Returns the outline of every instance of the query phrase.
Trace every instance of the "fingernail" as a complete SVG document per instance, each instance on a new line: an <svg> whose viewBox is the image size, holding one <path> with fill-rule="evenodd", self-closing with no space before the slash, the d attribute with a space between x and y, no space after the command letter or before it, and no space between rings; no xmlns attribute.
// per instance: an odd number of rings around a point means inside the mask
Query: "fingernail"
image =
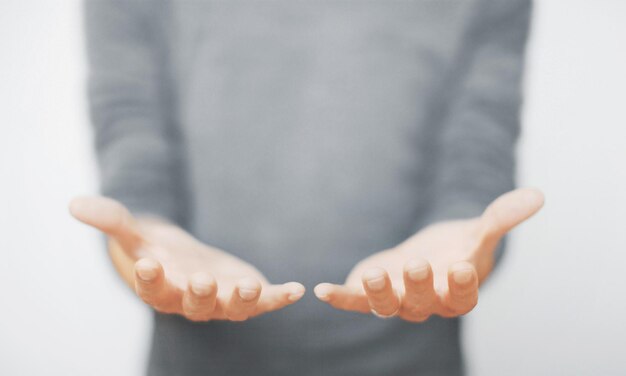
<svg viewBox="0 0 626 376"><path fill-rule="evenodd" d="M385 278L386 277L382 276L381 277L373 278L374 279L369 279L366 281L367 285L370 289L374 291L378 291L382 290L385 286Z"/></svg>
<svg viewBox="0 0 626 376"><path fill-rule="evenodd" d="M211 292L212 286L209 284L197 283L195 283L191 285L191 289L194 294L200 296L206 296L210 294Z"/></svg>
<svg viewBox="0 0 626 376"><path fill-rule="evenodd" d="M416 281L420 281L426 279L428 275L429 271L427 266L421 266L423 267L419 267L412 269L408 270L408 274L411 280Z"/></svg>
<svg viewBox="0 0 626 376"><path fill-rule="evenodd" d="M255 299L258 294L257 290L241 288L239 288L239 296L245 301L249 301Z"/></svg>
<svg viewBox="0 0 626 376"><path fill-rule="evenodd" d="M317 298L325 302L329 300L329 293L328 288L327 288L323 286L317 286L314 288L314 292Z"/></svg>
<svg viewBox="0 0 626 376"><path fill-rule="evenodd" d="M297 292L291 293L288 298L290 300L288 301L294 302L298 300L304 295L304 291L299 291Z"/></svg>
<svg viewBox="0 0 626 376"><path fill-rule="evenodd" d="M140 279L147 282L154 280L157 276L157 270L152 268L140 268L142 269L137 269L137 274Z"/></svg>
<svg viewBox="0 0 626 376"><path fill-rule="evenodd" d="M459 284L465 284L469 282L472 278L473 274L471 269L467 269L463 270L455 271L453 274L454 281Z"/></svg>

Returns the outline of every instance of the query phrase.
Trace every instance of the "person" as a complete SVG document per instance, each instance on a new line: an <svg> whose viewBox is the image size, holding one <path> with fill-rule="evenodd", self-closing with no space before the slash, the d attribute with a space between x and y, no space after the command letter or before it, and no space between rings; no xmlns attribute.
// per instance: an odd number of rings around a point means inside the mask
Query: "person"
<svg viewBox="0 0 626 376"><path fill-rule="evenodd" d="M89 68L89 98L104 197L78 197L69 206L74 217L108 234L110 255L120 275L156 313L148 375L460 375L464 373L458 318L476 306L479 286L489 276L503 247L503 235L541 209L544 196L533 188L514 189L515 144L518 136L523 65L530 13L530 1L288 1L150 1L112 0L85 2ZM305 286L315 293L305 295Z"/></svg>

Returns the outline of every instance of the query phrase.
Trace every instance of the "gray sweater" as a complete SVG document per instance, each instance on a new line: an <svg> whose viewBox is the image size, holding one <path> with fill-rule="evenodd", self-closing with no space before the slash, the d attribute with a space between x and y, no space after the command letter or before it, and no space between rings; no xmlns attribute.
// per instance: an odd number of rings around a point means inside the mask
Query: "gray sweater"
<svg viewBox="0 0 626 376"><path fill-rule="evenodd" d="M178 223L202 241L228 251L256 265L272 282L301 281L310 291L317 282L342 282L354 263L375 252L391 247L434 221L478 215L488 202L514 186L515 144L519 129L520 85L530 6L528 0L421 0L294 0L152 1L108 0L85 2L90 70L89 94L103 193L119 200L137 213L156 214ZM458 375L463 373L458 320L433 318L421 325L334 310L308 294L297 305L242 323L215 322L193 323L176 316L156 315L149 375Z"/></svg>

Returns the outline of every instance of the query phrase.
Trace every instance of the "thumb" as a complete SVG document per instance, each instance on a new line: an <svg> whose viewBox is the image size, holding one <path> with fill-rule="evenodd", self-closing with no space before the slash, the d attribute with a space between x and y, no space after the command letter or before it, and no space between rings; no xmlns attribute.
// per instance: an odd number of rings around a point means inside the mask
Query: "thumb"
<svg viewBox="0 0 626 376"><path fill-rule="evenodd" d="M130 250L136 248L141 241L141 235L136 221L126 207L120 203L112 199L100 196L94 196L92 197L77 197L72 200L69 205L69 211L75 218L84 223L94 227L115 239L125 250Z"/></svg>
<svg viewBox="0 0 626 376"><path fill-rule="evenodd" d="M537 189L531 188L520 188L504 194L492 202L483 213L481 220L486 230L487 235L491 237L499 238L503 236L509 231L529 218L539 211L544 206L544 196L542 192Z"/></svg>

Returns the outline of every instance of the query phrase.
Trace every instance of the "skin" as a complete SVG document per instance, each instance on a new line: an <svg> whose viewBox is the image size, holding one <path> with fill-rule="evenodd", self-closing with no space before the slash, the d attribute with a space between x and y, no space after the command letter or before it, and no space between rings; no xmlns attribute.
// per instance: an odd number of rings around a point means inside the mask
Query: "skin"
<svg viewBox="0 0 626 376"><path fill-rule="evenodd" d="M505 234L540 210L544 202L543 194L536 189L517 189L501 196L488 206L483 215L474 219L442 222L427 227L395 247L375 254L359 262L350 273L343 285L324 283L317 285L314 290L317 297L337 309L375 314L382 317L398 316L410 322L423 322L433 315L445 317L456 317L470 312L477 304L479 286L491 272L494 264L494 253L500 240Z"/></svg>
<svg viewBox="0 0 626 376"><path fill-rule="evenodd" d="M479 286L492 271L497 244L505 234L540 210L544 201L543 194L536 189L518 189L501 196L488 206L482 216L467 220L441 222L427 227L394 248L382 251L363 260L354 267L343 285L320 283L315 288L316 297L338 309L373 314L382 317L398 316L410 322L423 322L433 315L456 317L470 312L477 303ZM79 197L70 202L70 211L75 218L109 235L109 254L119 274L144 302L160 312L178 314L192 321L224 320L241 321L282 308L299 300L306 290L301 283L272 284L253 266L226 252L202 243L175 225L156 218L135 218L120 203L105 197Z"/></svg>
<svg viewBox="0 0 626 376"><path fill-rule="evenodd" d="M258 315L280 309L299 300L306 291L301 283L291 282L279 285L272 284L253 266L234 256L219 249L203 244L180 228L160 219L133 217L126 208L116 201L102 197L81 197L73 200L70 205L70 212L75 218L107 234L109 238L109 250L113 263L120 275L142 300L159 312L179 314L193 321L221 320L242 321Z"/></svg>

